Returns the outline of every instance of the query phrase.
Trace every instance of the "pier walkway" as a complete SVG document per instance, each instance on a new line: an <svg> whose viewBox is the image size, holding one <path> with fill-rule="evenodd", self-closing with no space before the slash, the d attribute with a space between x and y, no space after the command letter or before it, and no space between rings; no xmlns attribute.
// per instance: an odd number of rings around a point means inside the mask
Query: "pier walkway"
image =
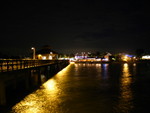
<svg viewBox="0 0 150 113"><path fill-rule="evenodd" d="M5 72L17 70L29 68L40 66L48 65L50 64L59 63L63 61L61 60L28 60L24 59L20 60L21 59L17 60L19 59L3 59L5 60L0 60L0 73L3 72Z"/></svg>
<svg viewBox="0 0 150 113"><path fill-rule="evenodd" d="M48 80L49 78L61 70L69 64L69 61L65 60L28 60L8 59L6 60L0 60L0 105L6 105L8 100L7 99L6 93L12 91L16 91L21 86L22 89L29 90L29 89L34 87L39 86L42 84L44 78L44 81Z"/></svg>

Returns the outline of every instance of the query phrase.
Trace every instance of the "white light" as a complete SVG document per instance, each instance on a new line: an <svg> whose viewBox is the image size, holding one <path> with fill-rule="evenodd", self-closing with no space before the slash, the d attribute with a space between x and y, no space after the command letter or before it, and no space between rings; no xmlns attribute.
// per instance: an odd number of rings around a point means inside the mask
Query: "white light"
<svg viewBox="0 0 150 113"><path fill-rule="evenodd" d="M33 50L33 59L35 59L35 48L34 47L30 48Z"/></svg>
<svg viewBox="0 0 150 113"><path fill-rule="evenodd" d="M32 50L36 48L32 47L31 50L32 48Z"/></svg>
<svg viewBox="0 0 150 113"><path fill-rule="evenodd" d="M103 61L109 61L109 59L107 58L103 59L101 60Z"/></svg>
<svg viewBox="0 0 150 113"><path fill-rule="evenodd" d="M42 59L45 60L46 58L46 56L42 56Z"/></svg>
<svg viewBox="0 0 150 113"><path fill-rule="evenodd" d="M52 60L52 56L50 54L49 59Z"/></svg>
<svg viewBox="0 0 150 113"><path fill-rule="evenodd" d="M145 55L147 56L142 56L142 59L150 59L150 55Z"/></svg>

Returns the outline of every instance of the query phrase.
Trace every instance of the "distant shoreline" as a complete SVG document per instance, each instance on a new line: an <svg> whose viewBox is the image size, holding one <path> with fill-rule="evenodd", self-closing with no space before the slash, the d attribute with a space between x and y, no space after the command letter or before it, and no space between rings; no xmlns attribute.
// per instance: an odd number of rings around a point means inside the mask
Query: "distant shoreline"
<svg viewBox="0 0 150 113"><path fill-rule="evenodd" d="M76 61L73 63L150 63L150 60L141 60L137 61L128 61L130 62L122 61Z"/></svg>

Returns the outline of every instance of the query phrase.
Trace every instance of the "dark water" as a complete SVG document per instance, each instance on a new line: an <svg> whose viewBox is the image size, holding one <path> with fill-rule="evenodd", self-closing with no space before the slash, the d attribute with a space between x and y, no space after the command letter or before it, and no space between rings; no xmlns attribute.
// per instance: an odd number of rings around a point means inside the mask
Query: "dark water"
<svg viewBox="0 0 150 113"><path fill-rule="evenodd" d="M127 64L82 64L71 64L63 70L61 71L52 78L42 85L41 88L25 97L23 100L12 107L12 113L143 113L150 112L150 69L147 65Z"/></svg>

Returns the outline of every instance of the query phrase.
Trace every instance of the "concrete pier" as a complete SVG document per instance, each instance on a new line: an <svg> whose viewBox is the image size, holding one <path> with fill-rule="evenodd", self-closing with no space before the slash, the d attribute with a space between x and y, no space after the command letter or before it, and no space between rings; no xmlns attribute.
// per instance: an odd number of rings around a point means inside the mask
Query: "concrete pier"
<svg viewBox="0 0 150 113"><path fill-rule="evenodd" d="M29 90L36 87L40 86L40 85L51 77L65 67L69 64L69 61L65 61L66 60L62 61L58 61L51 63L43 65L43 63L40 67L40 65L36 66L31 66L28 68L12 70L13 71L4 71L0 73L0 105L7 105L7 101L9 101L6 95L8 95L6 90L16 90L20 88L22 88L24 91Z"/></svg>

